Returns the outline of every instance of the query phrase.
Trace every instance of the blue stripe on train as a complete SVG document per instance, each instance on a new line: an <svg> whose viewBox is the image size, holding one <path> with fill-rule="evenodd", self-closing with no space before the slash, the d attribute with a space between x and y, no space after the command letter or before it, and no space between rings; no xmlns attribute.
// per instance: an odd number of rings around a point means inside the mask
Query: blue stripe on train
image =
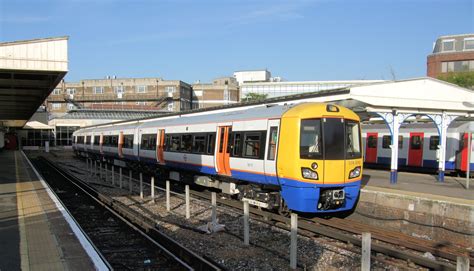
<svg viewBox="0 0 474 271"><path fill-rule="evenodd" d="M423 160L423 167L428 168L438 168L439 161L435 160ZM389 157L377 157L377 164L381 164L390 165L391 163L391 158ZM446 161L445 164L445 169L448 170L454 170L455 168L455 162L451 161ZM398 165L402 165L403 166L407 165L407 159L405 158L399 158L398 161Z"/></svg>
<svg viewBox="0 0 474 271"><path fill-rule="evenodd" d="M279 185L278 178L275 176L266 176L262 174L256 173L247 172L236 170L231 170L231 173L232 177L237 179L242 180L263 184Z"/></svg>

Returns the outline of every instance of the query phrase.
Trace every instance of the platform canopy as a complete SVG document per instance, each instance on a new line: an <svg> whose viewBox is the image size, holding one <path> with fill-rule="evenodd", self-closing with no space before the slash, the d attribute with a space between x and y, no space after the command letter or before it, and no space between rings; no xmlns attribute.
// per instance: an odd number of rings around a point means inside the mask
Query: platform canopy
<svg viewBox="0 0 474 271"><path fill-rule="evenodd" d="M57 38L50 38L9 42L0 43L0 126L17 127L22 127L34 113L63 78L68 70L68 37L59 37Z"/></svg>

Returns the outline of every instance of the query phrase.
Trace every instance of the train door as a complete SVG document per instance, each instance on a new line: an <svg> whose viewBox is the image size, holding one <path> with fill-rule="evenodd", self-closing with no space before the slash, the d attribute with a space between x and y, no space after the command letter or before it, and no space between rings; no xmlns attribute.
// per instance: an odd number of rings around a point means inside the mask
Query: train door
<svg viewBox="0 0 474 271"><path fill-rule="evenodd" d="M124 136L123 132L121 131L119 135L118 144L118 154L120 158L123 158L124 157L123 152Z"/></svg>
<svg viewBox="0 0 474 271"><path fill-rule="evenodd" d="M229 135L231 131L231 126L218 126L218 138L217 145L216 162L217 167L216 170L218 174L231 176L231 172L229 160L230 156L230 148L228 148L229 144Z"/></svg>
<svg viewBox="0 0 474 271"><path fill-rule="evenodd" d="M165 163L164 158L164 150L165 134L165 130L163 129L159 129L157 133L157 142L156 155L158 163L163 164Z"/></svg>
<svg viewBox="0 0 474 271"><path fill-rule="evenodd" d="M378 133L367 133L366 143L365 160L366 163L377 163L377 149Z"/></svg>
<svg viewBox="0 0 474 271"><path fill-rule="evenodd" d="M278 183L275 179L277 175L276 172L276 165L277 151L279 132L279 128L280 120L269 120L268 122L267 131L266 150L264 158L264 166L265 176L267 183Z"/></svg>
<svg viewBox="0 0 474 271"><path fill-rule="evenodd" d="M410 133L409 145L408 156L408 166L422 167L423 153L423 147L424 133Z"/></svg>
<svg viewBox="0 0 474 271"><path fill-rule="evenodd" d="M460 149L461 155L460 154L459 166L456 168L460 168L460 170L464 172L467 170L468 150L468 133L464 133L461 138L460 145ZM472 150L474 148L473 144L474 142L472 139L472 135L471 138L471 154L470 156L471 164L474 157ZM470 171L474 170L474 169L471 165L470 167Z"/></svg>

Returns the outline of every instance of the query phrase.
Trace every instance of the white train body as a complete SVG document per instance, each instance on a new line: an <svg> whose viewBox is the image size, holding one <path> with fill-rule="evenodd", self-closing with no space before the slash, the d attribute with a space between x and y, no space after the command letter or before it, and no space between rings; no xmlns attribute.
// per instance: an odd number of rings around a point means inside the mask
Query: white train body
<svg viewBox="0 0 474 271"><path fill-rule="evenodd" d="M399 133L399 149L398 166L401 168L423 169L430 170L438 169L439 165L439 136L438 131L434 124L430 123L422 123L418 124L402 124ZM362 125L362 132L364 155L364 163L368 165L376 165L385 167L389 167L391 162L391 136L390 132L385 124L374 124L372 125ZM467 137L466 128L469 123L463 122L455 122L449 127L447 135L446 161L445 164L446 171L466 171L467 162ZM473 147L471 147L470 165L470 169L474 171L474 154Z"/></svg>

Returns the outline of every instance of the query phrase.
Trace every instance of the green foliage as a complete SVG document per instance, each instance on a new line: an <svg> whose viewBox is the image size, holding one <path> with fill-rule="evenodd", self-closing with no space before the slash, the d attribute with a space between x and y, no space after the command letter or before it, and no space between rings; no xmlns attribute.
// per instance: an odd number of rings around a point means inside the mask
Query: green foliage
<svg viewBox="0 0 474 271"><path fill-rule="evenodd" d="M243 99L243 101L248 102L254 101L263 100L267 99L268 95L269 94L252 93L247 93Z"/></svg>
<svg viewBox="0 0 474 271"><path fill-rule="evenodd" d="M438 79L452 83L462 87L473 89L474 89L474 72L459 72L455 73L454 72L445 74L439 76Z"/></svg>

